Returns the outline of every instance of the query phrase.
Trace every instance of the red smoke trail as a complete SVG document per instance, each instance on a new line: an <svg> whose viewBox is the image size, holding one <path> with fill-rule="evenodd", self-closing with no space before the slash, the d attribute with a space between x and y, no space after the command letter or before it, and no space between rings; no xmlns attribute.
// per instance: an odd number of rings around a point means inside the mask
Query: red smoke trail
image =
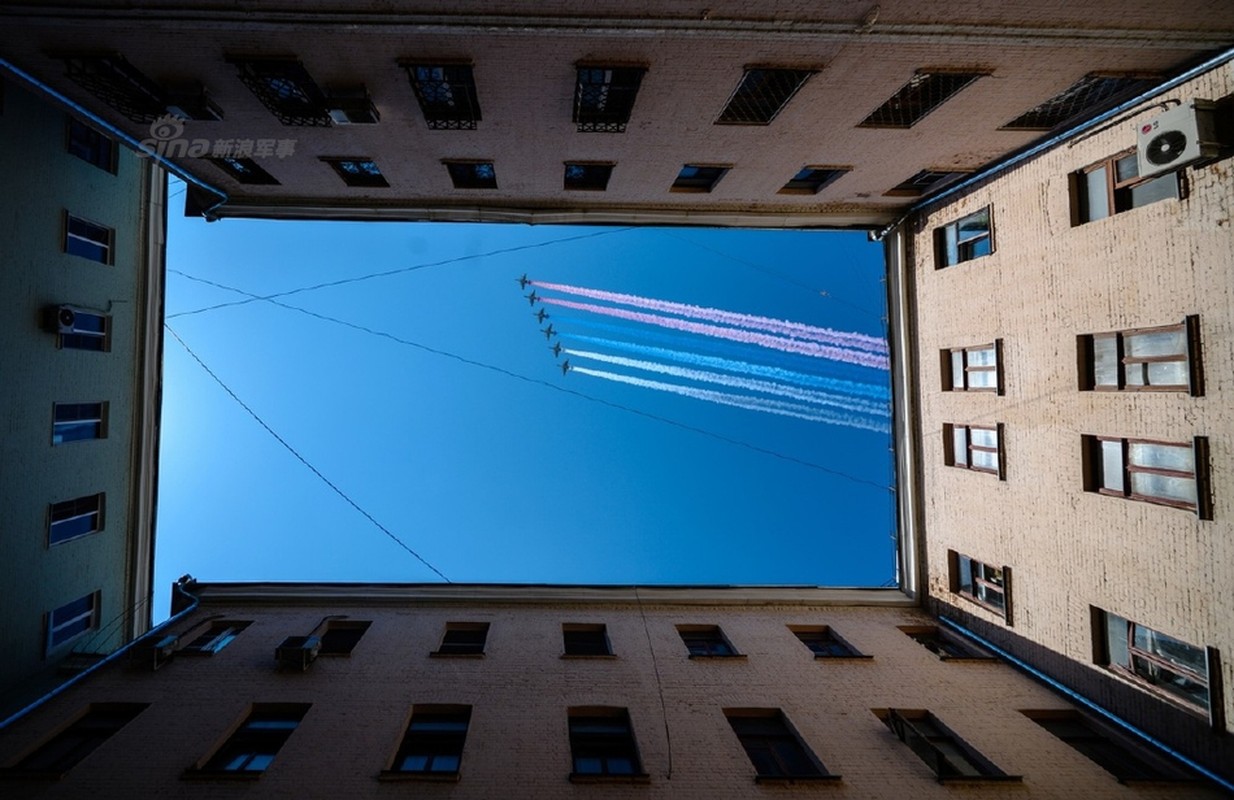
<svg viewBox="0 0 1234 800"><path fill-rule="evenodd" d="M705 324L656 315L554 298L542 298L541 303L575 309L683 331L727 339L760 346L877 369L885 370L889 368L888 358L884 356L758 333L751 331Z"/></svg>
<svg viewBox="0 0 1234 800"><path fill-rule="evenodd" d="M724 310L568 285L531 281L530 285L543 289L604 301L623 304L656 311L757 330L767 331L785 336L817 341L884 354L888 352L887 343L880 338L852 332L845 332L788 321Z"/></svg>

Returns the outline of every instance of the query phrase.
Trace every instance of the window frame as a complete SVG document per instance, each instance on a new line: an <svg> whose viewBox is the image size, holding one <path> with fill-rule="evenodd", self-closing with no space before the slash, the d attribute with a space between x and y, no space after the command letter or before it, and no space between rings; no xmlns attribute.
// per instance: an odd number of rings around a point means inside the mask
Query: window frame
<svg viewBox="0 0 1234 800"><path fill-rule="evenodd" d="M345 185L354 188L388 188L390 184L373 159L361 156L345 157L322 156L318 159L332 168ZM351 172L345 167L348 164L355 165L356 172ZM372 172L367 170L366 165L371 165Z"/></svg>
<svg viewBox="0 0 1234 800"><path fill-rule="evenodd" d="M65 138L65 146L66 152L112 175L116 175L118 170L118 146L115 140L99 131L95 128L69 115L66 115Z"/></svg>
<svg viewBox="0 0 1234 800"><path fill-rule="evenodd" d="M744 66L742 76L715 120L714 125L759 126L769 126L787 106L806 83L821 70L811 67L789 67L752 64ZM772 90L766 89L767 85L777 83L777 76L786 81L795 80L795 84L788 88L773 109L761 101L766 98L774 102L780 93L774 86Z"/></svg>
<svg viewBox="0 0 1234 800"><path fill-rule="evenodd" d="M708 164L686 163L682 167L670 188L670 192L679 193L711 193L732 168L732 164ZM710 181L705 183L703 178L697 177L699 171L708 171L711 176ZM695 170L695 174L688 176L682 176L687 169Z"/></svg>
<svg viewBox="0 0 1234 800"><path fill-rule="evenodd" d="M607 626L602 623L562 623L563 652L561 657L569 659L610 659L615 658L607 632ZM586 635L593 636L592 641L586 641ZM575 635L573 645L571 634Z"/></svg>
<svg viewBox="0 0 1234 800"><path fill-rule="evenodd" d="M993 427L986 425L970 425L955 423L943 423L944 462L946 466L987 474L996 475L1000 481L1006 481L1005 456L1005 440L1003 423L996 423ZM997 448L972 445L972 430L993 431L997 440ZM974 450L987 453L995 453L997 458L997 468L993 469L983 466L973 465L971 454ZM955 433L957 429L964 429L966 449L963 462L959 461L956 450Z"/></svg>
<svg viewBox="0 0 1234 800"><path fill-rule="evenodd" d="M1092 114L1109 105L1110 101L1131 93L1135 88L1147 85L1151 81L1160 80L1161 75L1142 73L1123 73L1089 72L1063 90L1022 113L998 129L1005 131L1051 131L1069 122ZM1064 116L1061 111L1074 101L1078 95L1080 108ZM1099 85L1107 82L1114 82L1109 86Z"/></svg>
<svg viewBox="0 0 1234 800"><path fill-rule="evenodd" d="M942 386L942 391L982 392L993 393L1001 396L1005 393L1004 384L1003 355L1003 340L999 338L989 343L964 347L956 347L940 350ZM994 350L994 366L970 366L970 352L978 352L988 350ZM994 386L972 386L968 374L973 372L994 372ZM961 377L961 385L956 385L956 371L955 358L959 353L962 370Z"/></svg>
<svg viewBox="0 0 1234 800"><path fill-rule="evenodd" d="M1072 709L1050 709L1046 710L1020 709L1021 713L1059 741L1065 744L1081 756L1112 775L1122 784L1133 785L1148 782L1195 782L1196 778L1177 767L1167 758L1139 743L1122 736L1086 715ZM1057 723L1073 725L1082 732L1061 732Z"/></svg>
<svg viewBox="0 0 1234 800"><path fill-rule="evenodd" d="M457 658L485 658L491 624L486 622L447 622L444 629L437 650L431 652L430 656L434 657ZM451 634L461 633L482 634L472 642L464 641L450 642Z"/></svg>
<svg viewBox="0 0 1234 800"><path fill-rule="evenodd" d="M312 635L319 639L319 647L317 655L321 657L349 657L373 623L368 620L332 619L327 621ZM342 640L332 642L331 633L340 631L358 631L353 635L334 638Z"/></svg>
<svg viewBox="0 0 1234 800"><path fill-rule="evenodd" d="M251 705L247 714L231 731L227 738L192 772L201 777L226 776L240 778L257 778L269 769L281 749L301 725L312 704L304 703L256 703ZM249 765L262 758L267 759L258 769L249 769ZM263 727L269 723L282 724L282 727ZM237 759L242 759L242 766L232 768Z"/></svg>
<svg viewBox="0 0 1234 800"><path fill-rule="evenodd" d="M92 630L97 630L99 626L101 603L101 591L96 590L59 606L45 614L45 639L44 656L49 658L52 652L66 645ZM77 613L65 620L57 622L56 615L61 612L70 613L65 610L84 601L88 603L87 607L83 612ZM69 629L77 625L85 620L85 626L58 639L58 633Z"/></svg>
<svg viewBox="0 0 1234 800"><path fill-rule="evenodd" d="M147 703L104 702L90 704L65 726L45 738L20 758L15 765L3 771L17 775L61 777L84 760L142 713L151 704ZM54 747L63 751L65 743L69 745L69 750L57 754L49 751Z"/></svg>
<svg viewBox="0 0 1234 800"><path fill-rule="evenodd" d="M85 403L72 403L54 402L52 411L51 442L53 447L80 442L98 440L107 438L109 405L108 401ZM76 409L83 413L80 409L89 409L89 415L69 418L68 409ZM87 425L93 426L89 432L93 435L83 436L74 435L77 431L86 430ZM60 419L62 409L65 410L65 419ZM70 432L74 432L72 436L64 436Z"/></svg>
<svg viewBox="0 0 1234 800"><path fill-rule="evenodd" d="M934 229L935 259L935 270L943 269L993 255L997 252L996 245L993 205L988 204L979 209ZM986 219L985 234L961 238L965 223L984 215ZM955 249L954 260L948 233L954 228ZM982 241L988 242L988 252L974 252Z"/></svg>
<svg viewBox="0 0 1234 800"><path fill-rule="evenodd" d="M105 493L101 492L48 505L47 543L48 548L101 532L105 524ZM74 528L67 524L83 519L91 520L91 527L87 530L79 530L74 533ZM59 524L60 532L56 531Z"/></svg>
<svg viewBox="0 0 1234 800"><path fill-rule="evenodd" d="M446 167L454 189L469 190L498 190L498 186L495 169L495 164L494 160L472 159L443 159L441 163ZM477 167L488 166L492 173L490 178L479 177ZM470 167L470 172L464 170Z"/></svg>
<svg viewBox="0 0 1234 800"><path fill-rule="evenodd" d="M882 194L891 197L921 197L934 190L973 173L971 170L926 169L919 171Z"/></svg>
<svg viewBox="0 0 1234 800"><path fill-rule="evenodd" d="M963 639L936 625L909 625L905 626L897 626L899 630L922 647L932 653L941 661L997 662L997 658L991 653L968 641Z"/></svg>
<svg viewBox="0 0 1234 800"><path fill-rule="evenodd" d="M57 349L83 350L89 352L111 352L111 316L106 314L98 314L73 308L75 321L72 332L66 333L59 331L57 325L56 343ZM87 317L98 322L99 331L78 327L76 321L83 317ZM58 311L60 306L51 306L48 311ZM88 342L90 346L85 346Z"/></svg>
<svg viewBox="0 0 1234 800"><path fill-rule="evenodd" d="M953 550L948 550L949 579L950 591L966 600L1000 616L1009 627L1013 624L1012 607L1012 569L1007 566L996 567ZM968 561L972 585L970 591L965 591L962 576L963 561ZM983 572L988 570L1001 573L1001 584L990 580L983 575L978 577L978 566ZM1001 605L989 601L983 594L983 588L986 592L998 595L1002 601Z"/></svg>
<svg viewBox="0 0 1234 800"><path fill-rule="evenodd" d="M615 166L615 162L583 161L564 161L563 191L606 191ZM572 168L582 169L583 173L582 179L575 181L575 185L571 185L570 174ZM602 173L602 180L598 177Z"/></svg>
<svg viewBox="0 0 1234 800"><path fill-rule="evenodd" d="M787 182L778 190L777 194L788 195L815 195L827 188L852 170L852 166L805 165ZM801 178L805 173L809 173L809 177ZM824 173L819 177L816 173Z"/></svg>
<svg viewBox="0 0 1234 800"><path fill-rule="evenodd" d="M207 628L187 643L178 648L177 653L182 655L207 657L216 655L220 651L225 648L233 641L250 625L252 621L224 619L209 619ZM181 638L187 635L187 631ZM189 631L195 630L191 627Z"/></svg>
<svg viewBox="0 0 1234 800"><path fill-rule="evenodd" d="M828 625L798 625L790 624L786 626L794 635L802 645L806 647L812 654L814 659L871 659L872 656L864 654L839 635ZM829 647L821 647L817 649L811 645L811 641Z"/></svg>
<svg viewBox="0 0 1234 800"><path fill-rule="evenodd" d="M947 726L932 712L922 709L901 709L891 708L875 712L886 726L934 773L939 783L979 781L1022 782L1022 776L1008 774ZM966 775L940 747L939 743L948 745L957 752L978 775ZM914 738L910 742L910 733Z"/></svg>
<svg viewBox="0 0 1234 800"><path fill-rule="evenodd" d="M577 706L567 708L567 726L571 760L571 771L568 777L572 783L601 782L647 782L650 776L643 771L641 757L628 708L605 706ZM580 758L600 760L600 770L595 772L578 770ZM611 771L609 761L623 759L630 762L630 772ZM606 732L576 730L589 724L603 727L606 723L614 729Z"/></svg>
<svg viewBox="0 0 1234 800"><path fill-rule="evenodd" d="M1202 520L1212 520L1213 515L1211 491L1208 437L1195 436L1191 443L1124 437L1085 434L1081 436L1086 491L1103 495L1191 511ZM1131 464L1131 445L1183 448L1191 446L1194 469L1192 473L1164 468L1146 467ZM1132 477L1136 473L1154 474L1166 477L1190 479L1195 483L1196 503L1172 498L1141 494L1134 491ZM1109 488L1104 483L1104 442L1120 443L1122 488Z"/></svg>
<svg viewBox="0 0 1234 800"><path fill-rule="evenodd" d="M625 64L600 64L581 62L575 64L576 72L572 119L579 133L624 133L629 121L641 87L641 82L647 71L646 66ZM606 73L604 81L583 80L596 72ZM599 97L600 101L593 104L600 108L584 107L590 105L589 92Z"/></svg>
<svg viewBox="0 0 1234 800"><path fill-rule="evenodd" d="M264 107L285 126L328 127L332 125L327 98L300 60L293 57L228 57L227 61L237 69L239 78Z"/></svg>
<svg viewBox="0 0 1234 800"><path fill-rule="evenodd" d="M403 780L441 782L457 782L461 777L461 768L473 709L471 705L453 704L417 704L413 706L397 750L379 777L384 780ZM404 763L407 759L422 755L426 757L422 770L405 768ZM454 769L432 769L438 758L454 758ZM423 726L451 726L443 729L417 729L417 723Z"/></svg>
<svg viewBox="0 0 1234 800"><path fill-rule="evenodd" d="M1075 227L1113 217L1119 214L1169 199L1181 200L1187 196L1186 184L1180 169L1142 178L1138 175L1137 148L1133 147L1115 153L1070 174L1071 225ZM1105 169L1105 215L1093 216L1088 188L1090 173ZM1157 182L1165 183L1173 180L1173 197L1163 196L1136 205L1133 189ZM1129 158L1137 171L1134 177L1119 179L1118 174L1118 163Z"/></svg>
<svg viewBox="0 0 1234 800"><path fill-rule="evenodd" d="M737 651L718 625L678 624L676 629L686 649L689 659L746 659L745 655Z"/></svg>
<svg viewBox="0 0 1234 800"><path fill-rule="evenodd" d="M873 110L856 126L860 128L910 129L979 79L990 75L989 71L972 71L964 69L918 69L893 95ZM931 91L927 83L942 78L960 79L959 83L948 91L944 89L937 90L942 94L932 105L917 99L917 94L926 94ZM906 122L898 122L887 118L907 107L912 118Z"/></svg>
<svg viewBox="0 0 1234 800"><path fill-rule="evenodd" d="M482 118L474 72L474 65L469 60L445 60L433 62L412 59L398 61L406 72L428 130L477 130L477 124ZM442 103L424 87L430 84L445 84L449 100ZM419 70L440 70L442 77L422 79L419 75Z"/></svg>
<svg viewBox="0 0 1234 800"><path fill-rule="evenodd" d="M62 238L62 253L108 266L114 265L115 249L115 229L75 215L64 209L62 220L63 231ZM71 249L71 243L76 241L85 242L92 246L101 250L101 258L91 254ZM102 234L98 239L84 235L90 228ZM78 224L79 232L74 233L74 223Z"/></svg>
<svg viewBox="0 0 1234 800"><path fill-rule="evenodd" d="M275 178L252 158L224 157L212 157L207 159L213 165L239 183L246 185L280 185L279 181ZM232 162L239 164L242 169L234 166Z"/></svg>
<svg viewBox="0 0 1234 800"><path fill-rule="evenodd" d="M1143 392L1185 392L1194 397L1204 396L1204 384L1199 315L1189 315L1180 323L1077 335L1077 348L1079 387L1081 391L1116 392L1128 391ZM1127 355L1126 337L1165 332L1182 332L1184 339L1184 352L1167 356L1154 356L1135 358ZM1164 362L1186 362L1187 368L1188 384L1134 384L1127 381L1127 364L1147 364ZM1116 369L1116 385L1097 384L1096 367L1096 344L1098 339L1115 339Z"/></svg>
<svg viewBox="0 0 1234 800"><path fill-rule="evenodd" d="M801 781L838 781L842 776L830 772L804 740L781 708L723 708L722 713L756 772L755 783L793 783ZM784 756L784 749L792 750L794 758L809 765L809 772L792 771ZM772 728L778 726L778 730L754 731L748 720L757 720L765 727L769 721ZM768 766L773 767L773 771L763 771Z"/></svg>

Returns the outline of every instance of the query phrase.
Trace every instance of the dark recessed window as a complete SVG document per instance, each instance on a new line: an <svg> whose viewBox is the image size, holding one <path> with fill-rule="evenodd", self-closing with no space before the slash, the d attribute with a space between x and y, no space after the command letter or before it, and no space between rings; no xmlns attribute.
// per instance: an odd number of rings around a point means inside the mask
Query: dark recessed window
<svg viewBox="0 0 1234 800"><path fill-rule="evenodd" d="M614 777L633 777L641 775L640 760L628 713L625 708L570 708L569 713L569 734L573 764L572 779L607 776Z"/></svg>
<svg viewBox="0 0 1234 800"><path fill-rule="evenodd" d="M1081 390L1090 391L1156 391L1187 392L1195 396L1203 395L1203 387L1199 340L1199 317L1192 315L1180 324L1078 336Z"/></svg>
<svg viewBox="0 0 1234 800"><path fill-rule="evenodd" d="M1191 442L1168 442L1097 436L1082 436L1085 471L1085 490L1102 494L1153 503L1193 511L1202 519L1212 519L1212 512L1209 494L1208 441L1206 437L1197 437Z"/></svg>
<svg viewBox="0 0 1234 800"><path fill-rule="evenodd" d="M213 164L239 182L248 185L279 185L279 181L258 164L254 159L226 157L209 159Z"/></svg>
<svg viewBox="0 0 1234 800"><path fill-rule="evenodd" d="M63 247L65 253L82 257L103 264L113 264L113 253L114 231L108 227L97 224L66 213L65 232Z"/></svg>
<svg viewBox="0 0 1234 800"><path fill-rule="evenodd" d="M1006 478L1002 445L1003 437L1001 423L993 427L945 423L943 429L944 463L949 466L997 475L1001 481Z"/></svg>
<svg viewBox="0 0 1234 800"><path fill-rule="evenodd" d="M740 81L715 124L744 125L766 125L772 121L815 70L755 67L746 69Z"/></svg>
<svg viewBox="0 0 1234 800"><path fill-rule="evenodd" d="M46 618L46 650L49 654L54 649L74 639L87 631L98 628L101 598L99 592L93 592L54 609Z"/></svg>
<svg viewBox="0 0 1234 800"><path fill-rule="evenodd" d="M1145 179L1139 177L1137 152L1132 149L1107 158L1071 175L1071 189L1074 226L1101 219L1163 200L1180 198L1180 185L1177 170Z"/></svg>
<svg viewBox="0 0 1234 800"><path fill-rule="evenodd" d="M779 190L779 194L815 194L832 183L850 170L849 168L817 167L808 166L803 168Z"/></svg>
<svg viewBox="0 0 1234 800"><path fill-rule="evenodd" d="M815 779L827 777L839 778L828 774L822 764L805 745L779 709L724 709L724 714L757 772L758 779Z"/></svg>
<svg viewBox="0 0 1234 800"><path fill-rule="evenodd" d="M49 513L49 533L48 540L50 544L56 544L100 531L103 527L104 494L100 493L52 504Z"/></svg>
<svg viewBox="0 0 1234 800"><path fill-rule="evenodd" d="M725 166L715 166L693 165L687 164L682 167L671 188L672 191L681 192L710 192L730 168Z"/></svg>
<svg viewBox="0 0 1234 800"><path fill-rule="evenodd" d="M995 567L954 551L948 551L950 585L951 591L964 597L1002 616L1005 622L1011 624L1010 581L1011 570L1007 567Z"/></svg>
<svg viewBox="0 0 1234 800"><path fill-rule="evenodd" d="M16 764L14 770L59 775L65 773L91 753L148 707L145 703L95 703L80 717L67 728L58 733Z"/></svg>
<svg viewBox="0 0 1234 800"><path fill-rule="evenodd" d="M101 169L114 174L117 167L117 149L114 141L110 138L91 127L73 118L68 118L66 148L69 153Z"/></svg>
<svg viewBox="0 0 1234 800"><path fill-rule="evenodd" d="M484 655L489 623L484 623L448 623L444 634L438 649L433 655Z"/></svg>
<svg viewBox="0 0 1234 800"><path fill-rule="evenodd" d="M449 776L459 773L471 712L471 706L416 706L390 772L394 773Z"/></svg>
<svg viewBox="0 0 1234 800"><path fill-rule="evenodd" d="M403 62L428 128L435 130L475 130L481 115L471 64L428 64Z"/></svg>
<svg viewBox="0 0 1234 800"><path fill-rule="evenodd" d="M325 630L320 636L320 644L319 655L349 655L371 625L370 621L348 620L330 620Z"/></svg>
<svg viewBox="0 0 1234 800"><path fill-rule="evenodd" d="M991 654L941 630L936 626L901 626L900 630L944 661L958 659L971 659L988 660L994 658Z"/></svg>
<svg viewBox="0 0 1234 800"><path fill-rule="evenodd" d="M213 655L227 646L246 628L252 623L245 621L234 621L218 620L210 623L208 627L177 652L182 654L195 655Z"/></svg>
<svg viewBox="0 0 1234 800"><path fill-rule="evenodd" d="M1003 129L1024 130L1048 130L1068 121L1099 109L1113 99L1151 82L1143 76L1102 75L1093 73L1085 76L1066 90L1033 108L1005 125Z"/></svg>
<svg viewBox="0 0 1234 800"><path fill-rule="evenodd" d="M55 403L53 407L53 419L52 442L54 446L71 442L105 438L108 404L104 402L95 403Z"/></svg>
<svg viewBox="0 0 1234 800"><path fill-rule="evenodd" d="M1120 782L1135 781L1180 781L1195 780L1192 776L1179 770L1163 758L1127 740L1075 711L1065 710L1020 711L1054 736L1116 777Z"/></svg>
<svg viewBox="0 0 1234 800"><path fill-rule="evenodd" d="M579 132L596 132L621 133L626 129L645 69L634 67L578 66L573 118Z"/></svg>
<svg viewBox="0 0 1234 800"><path fill-rule="evenodd" d="M388 187L389 184L374 161L366 159L321 158L330 165L349 187Z"/></svg>
<svg viewBox="0 0 1234 800"><path fill-rule="evenodd" d="M869 115L858 127L895 128L909 128L978 78L982 77L984 73L938 72L918 71L897 93Z"/></svg>
<svg viewBox="0 0 1234 800"><path fill-rule="evenodd" d="M613 164L580 163L565 163L564 190L583 190L602 191L606 189L613 170Z"/></svg>
<svg viewBox="0 0 1234 800"><path fill-rule="evenodd" d="M845 641L839 637L827 626L788 626L794 634L817 658L861 658L865 657Z"/></svg>
<svg viewBox="0 0 1234 800"><path fill-rule="evenodd" d="M259 774L268 768L281 748L299 725L309 709L309 704L270 704L256 706L242 724L204 766L202 771L244 774Z"/></svg>
<svg viewBox="0 0 1234 800"><path fill-rule="evenodd" d="M496 189L497 185L494 164L490 162L445 162L447 168L455 188L470 189Z"/></svg>
<svg viewBox="0 0 1234 800"><path fill-rule="evenodd" d="M969 173L958 171L932 170L922 170L885 193L888 196L900 196L915 197L920 196L931 190L941 187Z"/></svg>
<svg viewBox="0 0 1234 800"><path fill-rule="evenodd" d="M934 714L924 710L889 709L883 717L884 723L933 771L940 781L951 779L980 778L987 780L1001 780L1020 781L1021 777L1008 775L948 728Z"/></svg>
<svg viewBox="0 0 1234 800"><path fill-rule="evenodd" d="M602 624L595 625L581 624L563 624L563 643L565 656L607 656L612 654L606 631L606 626Z"/></svg>
<svg viewBox="0 0 1234 800"><path fill-rule="evenodd" d="M167 112L167 100L163 88L142 73L119 54L71 55L60 58L66 66L67 78L131 121L137 123L150 123Z"/></svg>
<svg viewBox="0 0 1234 800"><path fill-rule="evenodd" d="M940 351L944 391L992 391L1002 394L1001 341L996 339L994 343Z"/></svg>
<svg viewBox="0 0 1234 800"><path fill-rule="evenodd" d="M228 59L238 69L240 79L269 110L285 125L328 127L331 123L325 96L299 60L286 58L260 59Z"/></svg>
<svg viewBox="0 0 1234 800"><path fill-rule="evenodd" d="M691 657L732 657L738 655L737 651L727 640L718 626L679 625L678 631Z"/></svg>

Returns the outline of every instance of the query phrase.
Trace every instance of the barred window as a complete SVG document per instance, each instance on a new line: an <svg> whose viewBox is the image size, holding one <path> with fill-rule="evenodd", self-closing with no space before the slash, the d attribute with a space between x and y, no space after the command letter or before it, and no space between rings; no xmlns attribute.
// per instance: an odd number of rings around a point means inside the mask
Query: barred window
<svg viewBox="0 0 1234 800"><path fill-rule="evenodd" d="M986 73L950 72L933 72L920 70L895 94L860 123L858 127L893 128L910 128L932 111Z"/></svg>
<svg viewBox="0 0 1234 800"><path fill-rule="evenodd" d="M817 70L792 69L765 67L749 67L745 71L741 80L715 123L722 125L767 125L775 118L806 81L814 74Z"/></svg>
<svg viewBox="0 0 1234 800"><path fill-rule="evenodd" d="M1135 89L1148 85L1151 81L1143 76L1109 75L1090 73L1057 95L1036 106L1005 125L1002 129L1019 130L1048 130L1087 113L1098 110L1117 97L1129 94Z"/></svg>
<svg viewBox="0 0 1234 800"><path fill-rule="evenodd" d="M434 130L475 130L481 115L472 65L468 64L430 64L405 62L401 64L407 72L428 128Z"/></svg>
<svg viewBox="0 0 1234 800"><path fill-rule="evenodd" d="M575 91L573 119L579 132L621 133L625 131L646 69L639 67L627 67L592 65L578 65Z"/></svg>

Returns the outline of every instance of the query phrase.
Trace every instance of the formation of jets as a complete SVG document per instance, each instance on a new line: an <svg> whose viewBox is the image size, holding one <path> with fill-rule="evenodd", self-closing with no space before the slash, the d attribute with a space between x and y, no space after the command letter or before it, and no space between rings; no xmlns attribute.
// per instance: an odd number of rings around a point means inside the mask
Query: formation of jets
<svg viewBox="0 0 1234 800"><path fill-rule="evenodd" d="M559 334L551 322L544 328L540 329L548 341ZM538 323L543 324L546 319L550 317L547 311L542 307L537 311L533 312L532 316L536 318ZM532 283L531 278L525 273L516 279L522 291ZM529 301L530 306L534 307L540 299L534 288L529 294L522 295ZM559 340L550 347L556 359L560 357L563 347ZM567 374L571 367L568 359L558 364L563 376Z"/></svg>

